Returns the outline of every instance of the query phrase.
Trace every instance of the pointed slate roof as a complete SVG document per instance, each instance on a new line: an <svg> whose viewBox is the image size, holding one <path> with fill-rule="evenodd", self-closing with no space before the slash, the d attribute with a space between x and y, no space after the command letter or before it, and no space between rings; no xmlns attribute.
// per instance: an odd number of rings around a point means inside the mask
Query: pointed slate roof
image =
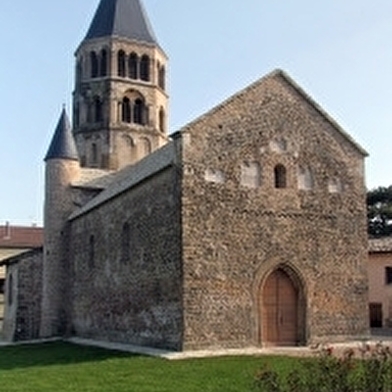
<svg viewBox="0 0 392 392"><path fill-rule="evenodd" d="M101 0L85 39L90 39L104 37L116 36L144 42L156 44L158 43L144 8L140 0Z"/></svg>
<svg viewBox="0 0 392 392"><path fill-rule="evenodd" d="M78 154L73 136L71 130L70 124L65 108L64 108L62 112L49 148L44 160L47 161L51 159L59 159L57 158L72 160L79 160Z"/></svg>

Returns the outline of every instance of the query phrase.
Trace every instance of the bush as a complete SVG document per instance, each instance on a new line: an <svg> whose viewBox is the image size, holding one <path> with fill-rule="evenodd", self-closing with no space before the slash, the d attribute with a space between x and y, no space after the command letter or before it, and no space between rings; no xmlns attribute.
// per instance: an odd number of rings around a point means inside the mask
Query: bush
<svg viewBox="0 0 392 392"><path fill-rule="evenodd" d="M298 367L285 377L280 377L278 373L264 366L255 376L254 383L254 391L261 392L372 392L392 392L392 356L389 348L380 343L372 348L368 345L364 345L359 350L347 349L342 356L334 355L333 349L329 347L320 349L316 358L303 360Z"/></svg>

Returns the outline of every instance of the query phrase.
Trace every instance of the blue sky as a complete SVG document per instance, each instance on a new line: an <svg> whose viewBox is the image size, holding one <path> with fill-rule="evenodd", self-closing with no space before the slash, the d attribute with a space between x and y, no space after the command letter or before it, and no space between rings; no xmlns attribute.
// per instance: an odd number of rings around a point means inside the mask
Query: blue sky
<svg viewBox="0 0 392 392"><path fill-rule="evenodd" d="M282 1L260 0L200 0L196 1L172 0L143 0L160 44L170 57L169 88L171 100L170 129L174 131L237 91L276 68L284 69L352 136L370 153L367 163L367 187L382 186L392 185L392 48L392 2L388 0L333 0L317 2L313 0ZM0 176L2 185L0 195L0 224L7 220L14 224L42 223L43 186L44 182L43 159L64 103L70 108L73 85L74 61L73 53L86 33L99 0L68 0L64 2L49 0L0 1L0 114Z"/></svg>

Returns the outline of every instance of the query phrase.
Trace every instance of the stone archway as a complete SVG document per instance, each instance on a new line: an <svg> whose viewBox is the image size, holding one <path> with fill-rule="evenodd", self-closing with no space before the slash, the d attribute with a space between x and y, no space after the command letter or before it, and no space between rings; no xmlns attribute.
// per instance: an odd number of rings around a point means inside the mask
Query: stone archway
<svg viewBox="0 0 392 392"><path fill-rule="evenodd" d="M260 340L264 345L277 346L294 346L303 342L305 337L305 308L304 291L301 283L295 272L290 269L282 267L278 267L271 272L266 278L261 286L259 291L260 305L259 317L261 318L259 323L260 327Z"/></svg>

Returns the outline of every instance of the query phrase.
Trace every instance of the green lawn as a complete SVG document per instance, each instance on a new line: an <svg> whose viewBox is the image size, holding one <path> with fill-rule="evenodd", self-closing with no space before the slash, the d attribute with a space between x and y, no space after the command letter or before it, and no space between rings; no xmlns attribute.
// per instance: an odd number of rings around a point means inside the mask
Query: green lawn
<svg viewBox="0 0 392 392"><path fill-rule="evenodd" d="M0 348L0 392L22 391L31 392L54 392L67 391L90 392L121 392L126 391L145 392L149 391L170 392L231 392L250 391L254 374L264 363L268 363L270 367L284 373L298 364L298 359L291 358L263 357L258 358L252 357L213 358L178 361L171 361L74 345L65 343L50 343L40 345L9 347Z"/></svg>

